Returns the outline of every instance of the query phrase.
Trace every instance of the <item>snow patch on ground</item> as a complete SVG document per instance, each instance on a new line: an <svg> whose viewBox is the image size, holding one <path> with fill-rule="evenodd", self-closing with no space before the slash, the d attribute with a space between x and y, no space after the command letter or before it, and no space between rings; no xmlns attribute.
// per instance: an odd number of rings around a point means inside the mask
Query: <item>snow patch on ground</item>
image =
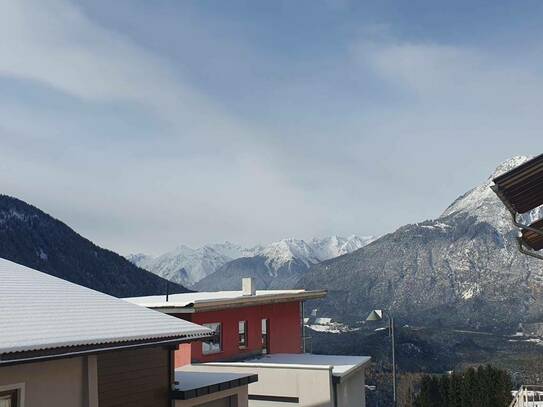
<svg viewBox="0 0 543 407"><path fill-rule="evenodd" d="M473 298L476 295L480 293L480 287L476 284L474 284L474 285L463 291L461 295L462 295L462 298L466 300L469 299Z"/></svg>
<svg viewBox="0 0 543 407"><path fill-rule="evenodd" d="M323 332L337 334L341 333L352 332L362 329L358 327L350 327L349 325L339 322L335 322L330 318L316 318L312 323L304 325L314 331L319 332Z"/></svg>

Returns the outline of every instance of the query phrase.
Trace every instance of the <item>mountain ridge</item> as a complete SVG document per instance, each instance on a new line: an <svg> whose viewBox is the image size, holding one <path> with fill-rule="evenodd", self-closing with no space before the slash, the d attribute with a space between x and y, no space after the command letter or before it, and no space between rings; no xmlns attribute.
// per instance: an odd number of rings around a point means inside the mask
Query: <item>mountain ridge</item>
<svg viewBox="0 0 543 407"><path fill-rule="evenodd" d="M99 247L72 229L61 221L33 206L17 198L0 194L0 257L92 289L118 297L122 297L161 294L166 291L167 281L143 269L139 268L115 252ZM173 292L187 292L186 288L172 283L169 288Z"/></svg>
<svg viewBox="0 0 543 407"><path fill-rule="evenodd" d="M461 327L493 329L513 328L517 323L543 318L543 264L518 252L516 245L516 231L510 222L510 215L490 188L492 178L526 161L527 157L517 156L500 164L485 182L457 198L438 218L403 226L352 253L314 265L302 276L297 285L309 289L326 287L329 291L329 297L317 305L328 315L349 322L364 320L367 312L374 308L389 308L402 322L422 324L445 324ZM540 208L527 216L532 217L543 213Z"/></svg>
<svg viewBox="0 0 543 407"><path fill-rule="evenodd" d="M361 247L375 238L368 236L360 237L353 235L348 237L332 236L321 238L314 238L307 242L301 239L288 238L273 242L265 246L259 245L251 247L245 247L229 242L211 244L195 249L182 245L173 250L155 258L139 254L132 255L127 257L136 264L165 278L194 287L202 280L218 271L231 262L230 271L236 265L243 263L245 271L251 261L259 269L266 268L271 275L284 275L283 271L294 268L307 270L311 265L329 258L344 254Z"/></svg>

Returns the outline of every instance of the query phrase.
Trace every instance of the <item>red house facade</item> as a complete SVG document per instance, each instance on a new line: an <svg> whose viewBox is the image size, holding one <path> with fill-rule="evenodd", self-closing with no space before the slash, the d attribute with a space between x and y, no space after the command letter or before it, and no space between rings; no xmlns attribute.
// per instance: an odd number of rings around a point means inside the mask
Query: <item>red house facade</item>
<svg viewBox="0 0 543 407"><path fill-rule="evenodd" d="M286 290L275 290L253 291L250 283L247 291L238 291L176 294L165 297L141 297L130 300L188 321L211 328L217 335L209 342L185 344L181 345L175 355L175 367L193 363L242 360L264 354L277 354L282 353L295 354L303 352L303 338L302 307L303 301L321 298L326 295L326 291Z"/></svg>
<svg viewBox="0 0 543 407"><path fill-rule="evenodd" d="M301 304L299 300L286 303L266 304L221 310L200 312L189 314L185 313L171 314L182 319L215 329L218 337L215 342L216 346L210 346L205 343L194 343L183 347L176 353L176 366L189 362L207 362L223 360L231 360L249 357L259 354L274 353L302 353L302 345Z"/></svg>

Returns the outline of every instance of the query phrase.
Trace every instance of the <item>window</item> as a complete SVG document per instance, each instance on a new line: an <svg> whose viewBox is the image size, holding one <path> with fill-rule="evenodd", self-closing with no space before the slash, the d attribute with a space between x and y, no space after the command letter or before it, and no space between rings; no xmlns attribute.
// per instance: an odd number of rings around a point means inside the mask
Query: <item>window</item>
<svg viewBox="0 0 543 407"><path fill-rule="evenodd" d="M262 353L265 354L269 353L269 320L267 319L262 319L261 322L261 328L262 348Z"/></svg>
<svg viewBox="0 0 543 407"><path fill-rule="evenodd" d="M239 339L238 342L239 349L246 349L248 345L248 322L246 321L239 321L238 326Z"/></svg>
<svg viewBox="0 0 543 407"><path fill-rule="evenodd" d="M208 323L202 325L213 330L215 333L214 337L210 338L206 342L202 342L202 351L203 355L208 354L218 353L222 351L222 342L221 327L221 323Z"/></svg>
<svg viewBox="0 0 543 407"><path fill-rule="evenodd" d="M19 394L19 390L17 389L12 389L14 390L0 391L0 407L17 407L18 405Z"/></svg>

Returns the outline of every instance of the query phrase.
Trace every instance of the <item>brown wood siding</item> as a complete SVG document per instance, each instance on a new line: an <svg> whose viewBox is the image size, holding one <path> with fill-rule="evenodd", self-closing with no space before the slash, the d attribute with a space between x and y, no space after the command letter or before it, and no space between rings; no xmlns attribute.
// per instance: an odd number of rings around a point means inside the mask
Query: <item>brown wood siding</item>
<svg viewBox="0 0 543 407"><path fill-rule="evenodd" d="M120 407L124 406L139 407L165 407L170 406L169 397L169 383L170 377L169 372L170 366L168 349L162 348L144 348L146 349L127 350L115 352L109 352L98 355L98 391L100 407Z"/></svg>

